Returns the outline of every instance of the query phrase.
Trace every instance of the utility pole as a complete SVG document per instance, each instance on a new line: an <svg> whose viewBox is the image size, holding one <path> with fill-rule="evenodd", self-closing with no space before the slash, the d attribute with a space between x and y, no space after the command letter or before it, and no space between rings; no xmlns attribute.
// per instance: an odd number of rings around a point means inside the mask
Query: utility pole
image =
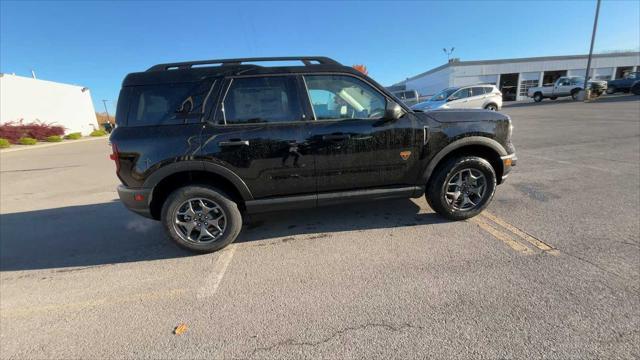
<svg viewBox="0 0 640 360"><path fill-rule="evenodd" d="M591 63L597 26L601 1L602 0L597 0L596 10L593 28L592 33L590 48L585 76L584 87L583 86L585 96L583 101L587 101L591 91L588 90L588 83Z"/></svg>
<svg viewBox="0 0 640 360"><path fill-rule="evenodd" d="M108 101L110 100L103 99L102 101L104 106L107 117L108 122L111 123L109 115L106 104L107 100Z"/></svg>

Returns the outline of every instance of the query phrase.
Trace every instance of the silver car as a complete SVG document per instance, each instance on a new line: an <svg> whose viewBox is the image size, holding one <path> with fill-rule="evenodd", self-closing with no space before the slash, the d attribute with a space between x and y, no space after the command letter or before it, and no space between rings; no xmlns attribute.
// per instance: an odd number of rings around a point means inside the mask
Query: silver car
<svg viewBox="0 0 640 360"><path fill-rule="evenodd" d="M437 109L455 108L485 109L495 111L502 109L502 93L493 85L471 85L473 86L456 87L446 88L426 101L412 106L412 109L425 111Z"/></svg>

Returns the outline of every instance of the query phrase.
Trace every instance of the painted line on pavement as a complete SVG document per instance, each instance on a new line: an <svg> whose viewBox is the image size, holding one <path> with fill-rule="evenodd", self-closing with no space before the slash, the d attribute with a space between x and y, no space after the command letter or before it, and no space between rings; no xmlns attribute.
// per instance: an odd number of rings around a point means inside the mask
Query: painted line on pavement
<svg viewBox="0 0 640 360"><path fill-rule="evenodd" d="M542 251L549 252L555 254L552 250L556 250L552 246L536 238L522 230L512 225L504 220L493 214L485 210L481 215L508 230L512 233L523 239Z"/></svg>
<svg viewBox="0 0 640 360"><path fill-rule="evenodd" d="M216 292L223 278L236 250L236 246L232 244L227 249L220 252L220 255L215 263L214 267L205 280L204 285L199 290L197 296L199 298L204 298L213 296Z"/></svg>
<svg viewBox="0 0 640 360"><path fill-rule="evenodd" d="M526 254L532 254L533 252L531 249L517 241L507 234L497 229L484 220L479 217L475 217L470 220L495 238L503 242L514 250L521 253Z"/></svg>

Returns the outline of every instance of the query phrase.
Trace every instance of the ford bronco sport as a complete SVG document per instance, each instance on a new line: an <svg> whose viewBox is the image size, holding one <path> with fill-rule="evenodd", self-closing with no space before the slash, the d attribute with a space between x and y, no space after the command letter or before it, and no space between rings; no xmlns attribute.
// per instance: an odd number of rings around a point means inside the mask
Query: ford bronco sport
<svg viewBox="0 0 640 360"><path fill-rule="evenodd" d="M517 162L511 139L512 126L509 116L486 110L438 110L426 113L411 110L375 81L358 71L325 57L285 57L212 60L155 65L146 71L130 74L124 79L117 106L117 125L110 137L117 175L122 182L117 191L125 206L138 214L161 221L169 236L179 245L198 252L216 251L233 242L241 231L243 214L337 204L350 201L424 196L436 212L449 219L460 220L476 216L490 203L496 189ZM274 61L300 62L294 66L260 66Z"/></svg>

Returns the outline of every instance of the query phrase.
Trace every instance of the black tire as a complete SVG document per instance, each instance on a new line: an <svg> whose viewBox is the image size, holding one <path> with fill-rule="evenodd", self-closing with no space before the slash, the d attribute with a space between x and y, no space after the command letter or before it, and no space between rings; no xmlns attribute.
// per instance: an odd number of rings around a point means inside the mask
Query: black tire
<svg viewBox="0 0 640 360"><path fill-rule="evenodd" d="M443 165L437 167L436 171L428 183L425 195L427 201L433 210L440 215L448 219L456 221L470 218L477 215L487 207L494 195L497 183L495 171L489 162L483 158L472 156L464 156L450 159ZM446 199L447 186L454 176L456 176L460 170L471 169L479 171L485 178L485 183L486 187L481 199L471 208L464 210L456 209Z"/></svg>
<svg viewBox="0 0 640 360"><path fill-rule="evenodd" d="M204 253L217 251L225 247L234 241L240 233L242 226L242 217L237 205L228 195L217 189L203 185L192 185L176 189L168 197L162 206L161 220L166 232L172 240L182 247L192 251ZM221 212L224 216L223 220L224 229L218 220L217 224L223 231L219 238L214 238L207 242L199 242L189 241L184 238L184 228L175 225L177 213L180 207L187 203L191 199L203 199L210 205L217 205L215 216L219 216ZM201 232L197 226L186 236L190 238L194 230L199 234Z"/></svg>
<svg viewBox="0 0 640 360"><path fill-rule="evenodd" d="M533 97L534 101L537 102L541 102L543 99L543 97L541 93L535 93Z"/></svg>
<svg viewBox="0 0 640 360"><path fill-rule="evenodd" d="M485 106L486 111L487 110L493 111L497 111L498 109L496 104L491 103Z"/></svg>
<svg viewBox="0 0 640 360"><path fill-rule="evenodd" d="M556 97L550 97L550 100L555 100L558 98Z"/></svg>
<svg viewBox="0 0 640 360"><path fill-rule="evenodd" d="M609 86L606 91L607 94L615 94L617 90L615 87L616 86Z"/></svg>

